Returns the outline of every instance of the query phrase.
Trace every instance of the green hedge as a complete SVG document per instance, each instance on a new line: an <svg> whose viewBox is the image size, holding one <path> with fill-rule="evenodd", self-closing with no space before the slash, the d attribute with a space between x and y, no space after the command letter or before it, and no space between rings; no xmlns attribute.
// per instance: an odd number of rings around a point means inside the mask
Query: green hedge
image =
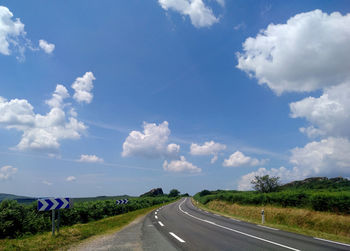
<svg viewBox="0 0 350 251"><path fill-rule="evenodd" d="M45 231L50 231L51 227L51 211L43 212L38 212L36 202L29 205L21 204L14 200L5 200L0 203L0 238L16 238L21 236L33 234ZM176 198L160 197L151 197L135 198L129 199L129 203L124 205L116 205L115 200L94 201L88 202L76 203L73 208L69 209L60 210L61 221L60 226L67 226L79 223L84 223L105 218L140 209L149 207L176 199Z"/></svg>
<svg viewBox="0 0 350 251"><path fill-rule="evenodd" d="M193 197L200 202L205 204L213 200L220 200L243 205L267 205L267 204L284 207L310 208L319 211L326 211L346 214L350 214L350 191L344 191L333 192L321 191L288 190L270 193L262 193L249 191L245 192L233 191L220 191L214 191L202 193L198 193Z"/></svg>

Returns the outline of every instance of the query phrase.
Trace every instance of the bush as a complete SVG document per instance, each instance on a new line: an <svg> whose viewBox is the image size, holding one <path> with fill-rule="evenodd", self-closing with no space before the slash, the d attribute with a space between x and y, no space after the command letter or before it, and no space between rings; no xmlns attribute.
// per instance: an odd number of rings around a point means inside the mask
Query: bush
<svg viewBox="0 0 350 251"><path fill-rule="evenodd" d="M0 202L0 238L16 238L24 235L47 231L51 230L51 211L41 212L37 212L37 205L36 201L32 204L28 205L21 204L14 200L7 200ZM74 204L74 207L70 209L60 210L61 226L68 226L79 223L85 223L136 210L167 202L174 200L165 196L161 197L146 197L129 199L129 203L124 205L116 205L114 200L95 201L83 202Z"/></svg>

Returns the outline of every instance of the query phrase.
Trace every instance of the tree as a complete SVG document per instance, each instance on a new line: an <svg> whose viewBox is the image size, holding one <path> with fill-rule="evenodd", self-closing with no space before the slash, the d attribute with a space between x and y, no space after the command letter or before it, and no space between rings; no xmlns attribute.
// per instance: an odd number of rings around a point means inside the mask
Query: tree
<svg viewBox="0 0 350 251"><path fill-rule="evenodd" d="M280 184L279 183L279 177L271 177L268 175L264 175L266 176L255 176L255 179L251 181L251 184L253 184L253 188L257 191L264 193L267 193L277 191Z"/></svg>
<svg viewBox="0 0 350 251"><path fill-rule="evenodd" d="M175 197L179 196L180 192L176 189L172 189L169 194L169 197Z"/></svg>

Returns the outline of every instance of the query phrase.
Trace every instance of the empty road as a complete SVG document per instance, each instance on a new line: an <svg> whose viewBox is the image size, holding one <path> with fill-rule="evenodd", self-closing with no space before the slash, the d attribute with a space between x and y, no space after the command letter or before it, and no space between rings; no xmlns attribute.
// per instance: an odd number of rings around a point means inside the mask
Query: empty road
<svg viewBox="0 0 350 251"><path fill-rule="evenodd" d="M155 227L173 248L180 250L296 250L315 250L319 251L326 250L350 250L350 245L332 242L324 240L291 233L275 229L236 220L206 212L195 207L192 203L190 198L184 198L179 201L161 208L149 214L146 218L147 222L151 222ZM153 243L156 247L156 238Z"/></svg>

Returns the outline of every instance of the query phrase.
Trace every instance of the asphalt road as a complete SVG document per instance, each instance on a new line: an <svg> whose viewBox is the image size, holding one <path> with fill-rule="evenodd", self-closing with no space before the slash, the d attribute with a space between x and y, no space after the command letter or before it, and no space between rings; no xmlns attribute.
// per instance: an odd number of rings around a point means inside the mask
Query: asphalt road
<svg viewBox="0 0 350 251"><path fill-rule="evenodd" d="M155 211L148 215L145 219L148 223L148 227L152 224L167 241L169 248L181 250L315 250L319 251L328 250L350 250L350 245L337 243L315 238L287 232L267 227L235 220L225 217L206 212L195 207L189 198L185 198L175 203L170 204ZM154 246L157 246L157 241L161 239L158 237L152 241Z"/></svg>

